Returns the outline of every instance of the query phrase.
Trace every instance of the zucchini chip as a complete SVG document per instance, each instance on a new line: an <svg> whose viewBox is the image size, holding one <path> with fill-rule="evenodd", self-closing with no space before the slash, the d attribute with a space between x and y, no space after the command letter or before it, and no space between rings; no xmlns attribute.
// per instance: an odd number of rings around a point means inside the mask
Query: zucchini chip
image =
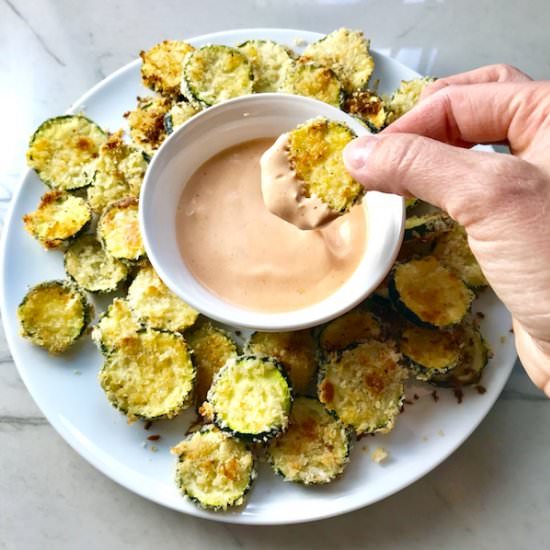
<svg viewBox="0 0 550 550"><path fill-rule="evenodd" d="M253 90L254 77L251 66L246 56L238 49L222 45L207 45L185 56L183 68L182 93L189 101L198 103L204 106L209 106L236 97L251 94Z"/></svg>
<svg viewBox="0 0 550 550"><path fill-rule="evenodd" d="M198 317L199 313L174 294L162 281L151 265L141 268L128 290L128 303L138 319L152 327L164 330L175 331L181 331L193 325Z"/></svg>
<svg viewBox="0 0 550 550"><path fill-rule="evenodd" d="M172 448L171 452L179 457L176 469L176 482L182 493L203 508L217 511L244 504L245 496L249 491L256 476L253 454L246 444L213 426L207 426L188 437Z"/></svg>
<svg viewBox="0 0 550 550"><path fill-rule="evenodd" d="M39 241L44 248L50 249L59 247L84 230L88 225L92 216L91 210L85 200L63 191L56 190L45 193L41 198L36 211L23 216L24 227L31 235Z"/></svg>
<svg viewBox="0 0 550 550"><path fill-rule="evenodd" d="M382 332L379 321L371 312L359 307L352 310L327 324L322 330L319 336L319 346L324 355L343 350L351 345L366 341L371 338L381 338Z"/></svg>
<svg viewBox="0 0 550 550"><path fill-rule="evenodd" d="M464 342L461 357L459 363L455 368L441 375L437 375L430 378L429 382L434 385L445 387L459 387L466 386L478 383L482 376L483 371L489 360L490 353L487 345L478 328L470 321L465 324L465 335L462 342Z"/></svg>
<svg viewBox="0 0 550 550"><path fill-rule="evenodd" d="M283 366L291 382L294 391L298 394L306 393L317 369L315 341L309 329L300 331L272 333L256 332L251 335L247 345L247 352L254 354L262 354L276 358Z"/></svg>
<svg viewBox="0 0 550 550"><path fill-rule="evenodd" d="M389 283L389 295L395 308L401 312L405 317L417 325L429 328L446 328L460 323L468 312L475 296L473 292L466 287L462 280L446 268L432 255L396 265L392 272Z"/></svg>
<svg viewBox="0 0 550 550"><path fill-rule="evenodd" d="M64 115L49 119L42 123L31 138L26 157L28 165L35 170L42 182L53 189L66 190L72 190L84 187L90 184L94 171L95 160L98 156L100 147L106 141L106 136L102 129L91 120L81 115Z"/></svg>
<svg viewBox="0 0 550 550"><path fill-rule="evenodd" d="M82 291L75 285L66 281L48 281L35 286L28 291L18 308L17 313L21 326L21 335L36 345L44 348L51 353L55 354L64 352L83 334L91 318L93 310Z"/></svg>
<svg viewBox="0 0 550 550"><path fill-rule="evenodd" d="M364 187L353 179L344 168L342 153L344 148L356 135L345 125L320 117L309 121L297 127L289 133L289 148L288 155L291 166L296 173L297 178L302 181L306 196L316 195L335 212L342 213L349 211L352 206L360 201L365 192Z"/></svg>
<svg viewBox="0 0 550 550"><path fill-rule="evenodd" d="M182 75L182 63L185 55L194 50L193 46L183 41L166 40L157 44L147 51L141 51L139 55L142 59L141 74L142 81L145 86L164 96L171 97L177 97L180 92L180 87Z"/></svg>
<svg viewBox="0 0 550 550"><path fill-rule="evenodd" d="M358 90L347 96L343 104L343 110L348 113L361 119L369 128L372 132L376 133L383 129L386 123L387 111L383 100L375 93L369 90Z"/></svg>
<svg viewBox="0 0 550 550"><path fill-rule="evenodd" d="M110 135L106 143L101 147L95 168L96 168L92 184L87 190L88 202L95 213L100 214L111 203L129 196L138 197L140 193L141 184L147 168L147 162L142 152L130 146L123 141L123 131L120 130Z"/></svg>
<svg viewBox="0 0 550 550"><path fill-rule="evenodd" d="M213 413L214 423L221 429L228 431L234 435L251 442L264 442L283 433L288 425L288 418L292 401L292 392L282 366L276 359L265 356L244 355L228 361L215 377L207 396L208 401Z"/></svg>
<svg viewBox="0 0 550 550"><path fill-rule="evenodd" d="M419 200L418 198L413 197L405 199L405 203L407 211L412 210L418 204Z"/></svg>
<svg viewBox="0 0 550 550"><path fill-rule="evenodd" d="M331 68L339 78L343 85L345 91L350 93L356 90L365 88L374 69L374 61L369 51L370 41L364 37L363 32L340 28L307 47L303 54L303 58Z"/></svg>
<svg viewBox="0 0 550 550"><path fill-rule="evenodd" d="M185 101L183 101L175 104L164 117L164 127L167 134L171 134L176 129L200 111L198 107Z"/></svg>
<svg viewBox="0 0 550 550"><path fill-rule="evenodd" d="M133 141L137 146L149 156L153 156L156 149L158 149L166 137L164 122L164 118L172 106L172 101L164 97L138 97L138 103L136 109L128 112L124 115L127 119L130 130L130 134Z"/></svg>
<svg viewBox="0 0 550 550"><path fill-rule="evenodd" d="M228 360L237 356L237 348L235 343L228 334L212 325L210 322L206 321L199 324L184 335L192 353L192 359L197 370L197 381L195 391L195 398L197 405L203 403L207 397L207 393L212 384L213 378Z"/></svg>
<svg viewBox="0 0 550 550"><path fill-rule="evenodd" d="M353 427L357 435L365 433L388 432L392 429L404 398L404 381L407 376L406 370L399 365L400 356L389 343L371 340L350 348L339 354L333 354L322 366L318 389L319 400L330 410L334 411L345 424Z"/></svg>
<svg viewBox="0 0 550 550"><path fill-rule="evenodd" d="M448 215L442 212L437 212L424 215L416 216L408 216L405 222L404 241L418 239L424 241L431 241L440 235L451 230L455 223Z"/></svg>
<svg viewBox="0 0 550 550"><path fill-rule="evenodd" d="M436 80L432 77L423 77L417 79L406 81L401 81L400 87L394 91L391 97L387 102L389 109L387 124L393 122L408 112L419 102L423 89L429 84Z"/></svg>
<svg viewBox="0 0 550 550"><path fill-rule="evenodd" d="M275 471L287 481L303 483L307 485L314 484L325 484L331 482L342 473L349 460L351 445L350 431L346 427L335 415L330 413L317 399L308 397L299 397L294 401L290 417L288 430L281 436L271 443L268 450L268 457Z"/></svg>
<svg viewBox="0 0 550 550"><path fill-rule="evenodd" d="M457 366L461 358L463 343L463 332L459 328L449 331L419 327L409 324L401 333L399 344L400 351L406 359L410 368L414 372L416 379L423 381L429 381L435 376L446 374Z"/></svg>
<svg viewBox="0 0 550 550"><path fill-rule="evenodd" d="M105 209L98 222L97 233L99 239L108 254L117 259L131 261L137 261L145 255L145 250L141 236L139 227L138 212L138 202L137 198L129 197L111 204Z"/></svg>
<svg viewBox="0 0 550 550"><path fill-rule="evenodd" d="M266 92L277 92L282 91L289 71L291 70L294 63L291 53L287 48L271 40L248 40L237 47L248 59L252 67L254 76L253 91L257 93Z"/></svg>
<svg viewBox="0 0 550 550"><path fill-rule="evenodd" d="M284 91L295 94L314 98L339 108L343 98L342 84L332 69L309 62L298 62L288 73L284 87Z"/></svg>
<svg viewBox="0 0 550 550"><path fill-rule="evenodd" d="M481 288L487 286L488 283L480 267L469 246L467 236L464 228L457 224L451 231L440 236L437 240L432 254L446 267L462 279L470 288Z"/></svg>
<svg viewBox="0 0 550 550"><path fill-rule="evenodd" d="M107 357L99 375L99 382L111 404L127 416L130 422L139 419L148 420L169 419L174 417L189 405L195 377L195 372L186 343L180 334L149 329L138 333L134 338L121 340L118 345Z"/></svg>
<svg viewBox="0 0 550 550"><path fill-rule="evenodd" d="M122 281L128 276L128 268L124 263L108 255L94 235L83 235L74 241L65 252L64 259L65 271L82 289L95 293L105 293L114 292Z"/></svg>
<svg viewBox="0 0 550 550"><path fill-rule="evenodd" d="M125 343L137 338L137 334L143 327L134 317L130 309L126 300L119 298L115 298L104 313L102 314L97 323L93 328L91 336L93 340L104 355L108 355L117 348L123 347Z"/></svg>

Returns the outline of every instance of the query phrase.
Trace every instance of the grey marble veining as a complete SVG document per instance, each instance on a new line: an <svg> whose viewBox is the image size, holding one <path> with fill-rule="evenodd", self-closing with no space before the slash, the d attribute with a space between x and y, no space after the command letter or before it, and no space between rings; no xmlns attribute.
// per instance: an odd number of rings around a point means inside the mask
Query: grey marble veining
<svg viewBox="0 0 550 550"><path fill-rule="evenodd" d="M517 365L493 411L463 446L432 473L400 493L366 509L342 517L308 525L270 528L227 526L180 515L135 496L98 473L65 444L44 419L19 378L0 329L0 545L1 549L122 548L251 548L513 548L546 548L550 534L550 484L547 479L550 456L550 405ZM224 29L261 26L301 28L326 32L342 25L363 28L377 48L428 74L445 75L483 64L503 61L515 64L536 78L550 78L550 38L547 27L550 9L546 0L519 2L511 0L249 0L184 2L173 0L152 3L139 0L82 3L65 0L0 0L0 214L0 226L16 184L25 167L24 156L28 136L43 119L63 112L78 97L105 76L136 57L139 51L164 38L181 38Z"/></svg>

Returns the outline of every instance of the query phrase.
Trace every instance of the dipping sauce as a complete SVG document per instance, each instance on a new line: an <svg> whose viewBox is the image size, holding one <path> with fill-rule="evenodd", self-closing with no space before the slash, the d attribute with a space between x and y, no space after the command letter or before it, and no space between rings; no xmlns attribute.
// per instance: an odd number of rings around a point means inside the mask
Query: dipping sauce
<svg viewBox="0 0 550 550"><path fill-rule="evenodd" d="M352 275L363 256L366 244L366 221L364 211L360 205L321 229L304 231L274 215L265 208L261 190L260 157L274 142L276 138L263 138L242 143L221 152L204 163L191 177L183 190L177 210L176 227L180 252L186 265L195 278L210 291L226 301L251 310L266 312L284 312L299 309L321 301L339 289Z"/></svg>

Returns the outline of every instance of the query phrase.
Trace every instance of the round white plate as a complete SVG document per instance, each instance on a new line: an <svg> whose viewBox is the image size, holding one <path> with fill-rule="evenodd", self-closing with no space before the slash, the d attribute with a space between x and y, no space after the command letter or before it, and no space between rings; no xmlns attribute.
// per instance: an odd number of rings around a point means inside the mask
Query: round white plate
<svg viewBox="0 0 550 550"><path fill-rule="evenodd" d="M428 386L410 387L408 395L418 394L421 398L408 405L390 434L362 439L355 446L349 467L341 479L326 487L309 488L284 482L265 465L261 465L258 479L244 509L224 513L208 513L196 507L181 496L173 482L174 460L168 450L184 436L189 416L157 423L148 432L140 422L128 426L125 418L109 405L96 380L102 359L88 337L62 357L53 357L19 337L16 308L29 286L48 279L64 277L62 253L46 252L24 231L21 216L34 209L45 189L34 172L29 171L25 176L15 197L3 233L2 249L1 310L8 342L21 377L38 405L53 426L72 447L94 466L118 483L147 498L179 511L220 521L253 524L281 524L307 521L337 515L371 504L404 488L437 466L467 438L485 416L501 391L516 358L510 331L511 320L507 310L489 290L476 302L475 309L485 314L481 329L495 352L482 380L487 392L481 396L473 388L465 391L464 402L459 406L451 390L438 390L439 401L435 403ZM136 60L116 72L93 88L71 107L72 112L82 111L105 128L115 130L123 124L122 114L135 106L136 95L148 93L140 84L140 62ZM198 37L189 41L196 46L212 43L237 44L252 38L272 39L298 49L297 44L318 39L320 35L311 32L279 29L243 29ZM417 77L416 73L394 60L375 53L376 67L375 77L380 79L380 91L386 93L396 88L401 80ZM369 455L378 445L389 449L390 459L382 465L373 464ZM146 439L149 434L161 434L161 439L153 444Z"/></svg>

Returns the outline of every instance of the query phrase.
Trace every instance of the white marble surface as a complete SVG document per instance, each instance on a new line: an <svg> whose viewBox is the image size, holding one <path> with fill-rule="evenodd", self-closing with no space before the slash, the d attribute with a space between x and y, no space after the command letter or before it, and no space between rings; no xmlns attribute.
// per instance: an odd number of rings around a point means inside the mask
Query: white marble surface
<svg viewBox="0 0 550 550"><path fill-rule="evenodd" d="M500 399L474 435L447 461L422 480L393 497L361 511L318 523L287 527L241 527L216 524L180 515L137 497L104 477L75 454L47 424L19 379L0 329L0 549L129 548L282 548L533 548L547 548L550 535L550 488L548 465L550 458L550 403L532 386L518 365ZM135 57L138 51L164 38L182 38L207 32L240 27L275 26L327 31L342 25L364 28L376 47L425 72L442 76L478 65L503 61L515 64L536 78L550 78L550 38L546 23L550 17L550 6L546 0L519 2L512 0L287 0L225 1L203 0L199 2L126 0L82 3L65 0L0 0L0 159L0 220L24 166L24 152L29 134L43 118L59 114L94 83Z"/></svg>

